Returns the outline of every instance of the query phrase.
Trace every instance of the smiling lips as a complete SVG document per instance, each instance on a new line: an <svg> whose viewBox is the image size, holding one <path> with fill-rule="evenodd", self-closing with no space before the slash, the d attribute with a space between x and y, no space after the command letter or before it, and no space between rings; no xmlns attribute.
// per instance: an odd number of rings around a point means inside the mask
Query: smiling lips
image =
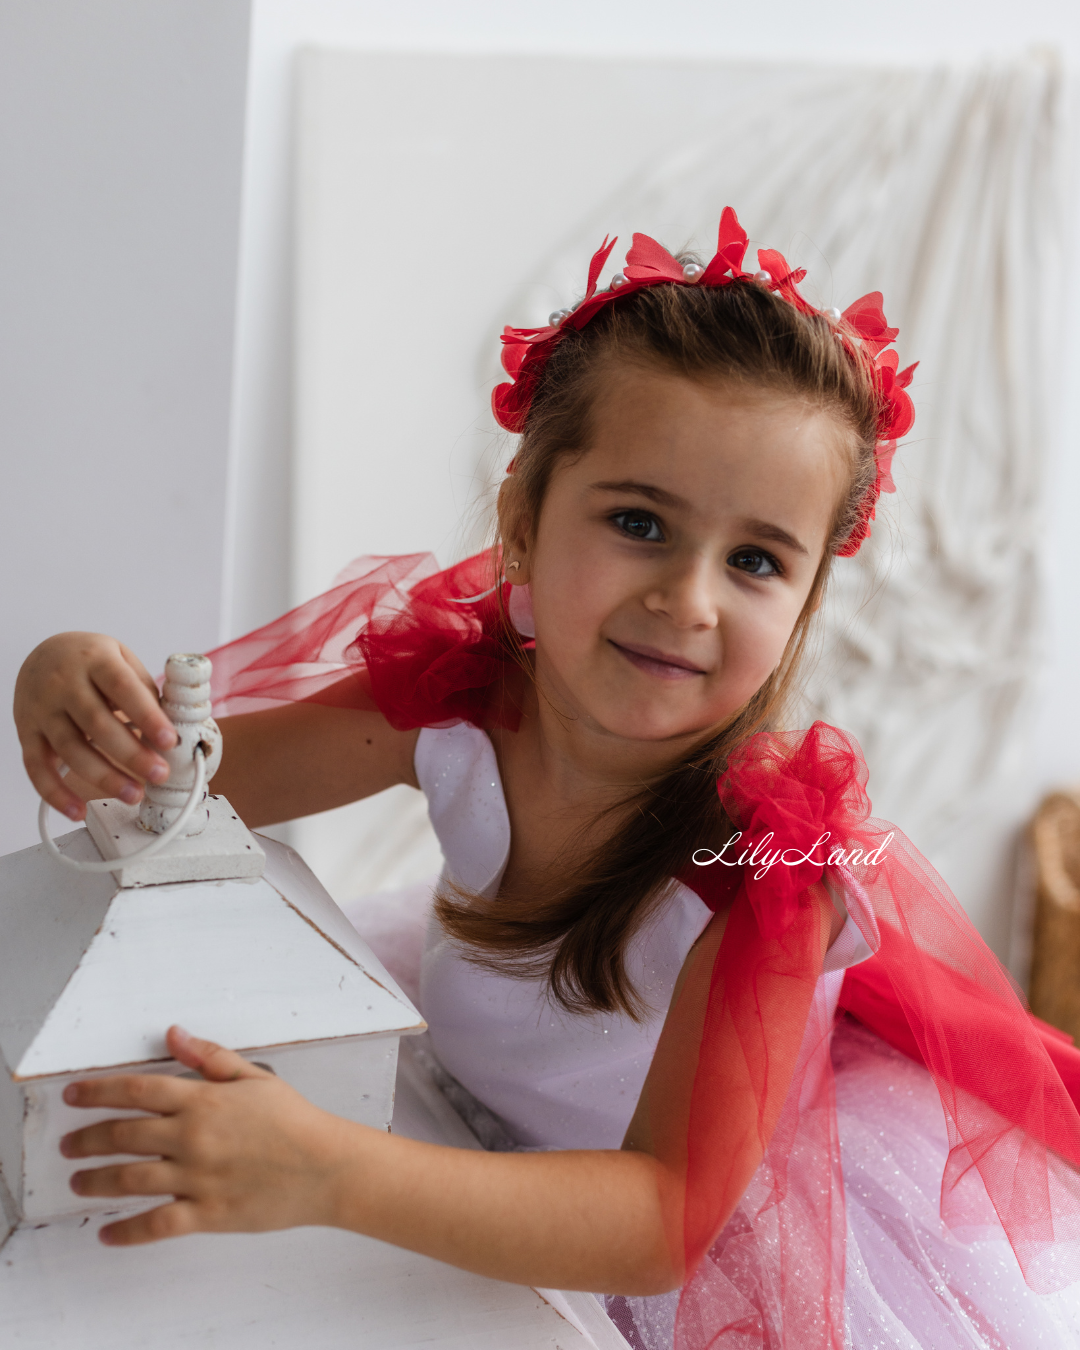
<svg viewBox="0 0 1080 1350"><path fill-rule="evenodd" d="M688 679L707 673L684 660L650 647L638 644L632 645L617 643L609 639L611 645L633 665L646 673L662 679L673 680Z"/></svg>

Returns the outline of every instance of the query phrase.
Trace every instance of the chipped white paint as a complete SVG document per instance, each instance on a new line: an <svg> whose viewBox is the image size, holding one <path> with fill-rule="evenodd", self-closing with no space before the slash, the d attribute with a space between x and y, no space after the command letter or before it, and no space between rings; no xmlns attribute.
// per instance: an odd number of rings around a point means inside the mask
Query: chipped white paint
<svg viewBox="0 0 1080 1350"><path fill-rule="evenodd" d="M113 872L122 887L262 876L265 860L263 850L224 797L203 795L180 834L158 853L145 857L147 835L160 835L178 822L197 785L196 754L202 752L207 784L220 765L223 738L211 715L210 694L211 663L204 655L174 654L167 660L161 704L177 730L178 742L173 749L162 752L171 769L164 785L147 784L144 800L137 808L112 798L88 803L87 827L103 859L131 859Z"/></svg>
<svg viewBox="0 0 1080 1350"><path fill-rule="evenodd" d="M200 821L200 832L192 837L181 834L152 857L138 856L128 863L123 860L145 848L149 837L139 822L140 807L128 805L114 798L88 802L87 827L102 858L119 860L113 874L121 887L235 878L253 878L263 875L265 852L224 797L211 796L194 812Z"/></svg>
<svg viewBox="0 0 1080 1350"><path fill-rule="evenodd" d="M24 1103L21 1168L17 1173L4 1166L16 1205L25 1223L57 1220L60 1216L108 1211L138 1211L153 1202L144 1198L88 1200L70 1191L69 1178L86 1163L66 1160L59 1154L59 1141L67 1132L104 1120L139 1114L112 1109L92 1111L70 1107L62 1099L63 1088L71 1081L104 1076L103 1071L72 1073L21 1084ZM269 1046L248 1051L246 1057L273 1071L324 1110L387 1131L392 1119L398 1044L397 1036L371 1036L289 1046ZM136 1073L183 1073L182 1067L169 1060L135 1066ZM120 1155L112 1161L127 1161Z"/></svg>
<svg viewBox="0 0 1080 1350"><path fill-rule="evenodd" d="M206 762L206 782L210 781L219 766L222 752L222 738L219 728L211 716L210 687L212 664L205 656L194 654L174 654L167 659L162 692L162 707L176 728L179 741L171 750L161 752L170 766L170 776L163 785L148 784L139 812L139 824L145 832L162 833L178 818L194 786L194 754L196 747L202 748ZM207 825L205 811L196 810L185 831L187 837L198 835Z"/></svg>
<svg viewBox="0 0 1080 1350"><path fill-rule="evenodd" d="M37 1221L86 1207L66 1186L70 1169L55 1149L62 1132L92 1117L71 1111L60 1098L70 1079L117 1070L179 1072L167 1056L163 1032L174 1022L249 1054L268 1065L324 1109L386 1129L391 1117L398 1036L424 1029L422 1019L300 859L283 845L262 839L268 865L262 878L121 889L111 875L87 877L56 867L40 846L0 860L0 1055L6 1070L0 1077L0 1168L22 1216ZM79 830L58 841L63 852L85 858L96 851L86 831Z"/></svg>

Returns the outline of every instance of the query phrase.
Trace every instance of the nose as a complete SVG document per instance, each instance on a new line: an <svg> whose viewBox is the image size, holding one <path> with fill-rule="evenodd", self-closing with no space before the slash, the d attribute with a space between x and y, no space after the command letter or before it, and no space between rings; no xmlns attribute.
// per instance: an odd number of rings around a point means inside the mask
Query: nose
<svg viewBox="0 0 1080 1350"><path fill-rule="evenodd" d="M706 556L692 555L679 559L673 559L668 562L663 574L644 596L644 605L649 612L665 618L679 629L705 630L717 627L719 622L719 587L714 568Z"/></svg>

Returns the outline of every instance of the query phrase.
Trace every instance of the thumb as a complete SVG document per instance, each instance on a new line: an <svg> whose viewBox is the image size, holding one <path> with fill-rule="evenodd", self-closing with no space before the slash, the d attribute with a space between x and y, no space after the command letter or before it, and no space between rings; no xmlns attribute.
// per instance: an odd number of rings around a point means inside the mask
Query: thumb
<svg viewBox="0 0 1080 1350"><path fill-rule="evenodd" d="M224 1048L213 1042L194 1037L181 1027L174 1025L167 1032L167 1045L173 1057L185 1066L198 1072L207 1080L216 1082L233 1081L243 1078L272 1077L269 1073L244 1059L240 1054Z"/></svg>

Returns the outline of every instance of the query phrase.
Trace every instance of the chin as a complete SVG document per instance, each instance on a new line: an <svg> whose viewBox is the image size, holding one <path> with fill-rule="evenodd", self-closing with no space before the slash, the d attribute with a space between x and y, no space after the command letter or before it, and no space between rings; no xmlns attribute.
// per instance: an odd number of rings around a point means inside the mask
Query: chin
<svg viewBox="0 0 1080 1350"><path fill-rule="evenodd" d="M609 734L630 740L659 742L699 736L707 732L730 714L723 712L715 715L711 712L697 716L687 713L679 716L669 707L658 707L654 704L634 705L622 702L616 707L602 708L592 713L594 720Z"/></svg>

